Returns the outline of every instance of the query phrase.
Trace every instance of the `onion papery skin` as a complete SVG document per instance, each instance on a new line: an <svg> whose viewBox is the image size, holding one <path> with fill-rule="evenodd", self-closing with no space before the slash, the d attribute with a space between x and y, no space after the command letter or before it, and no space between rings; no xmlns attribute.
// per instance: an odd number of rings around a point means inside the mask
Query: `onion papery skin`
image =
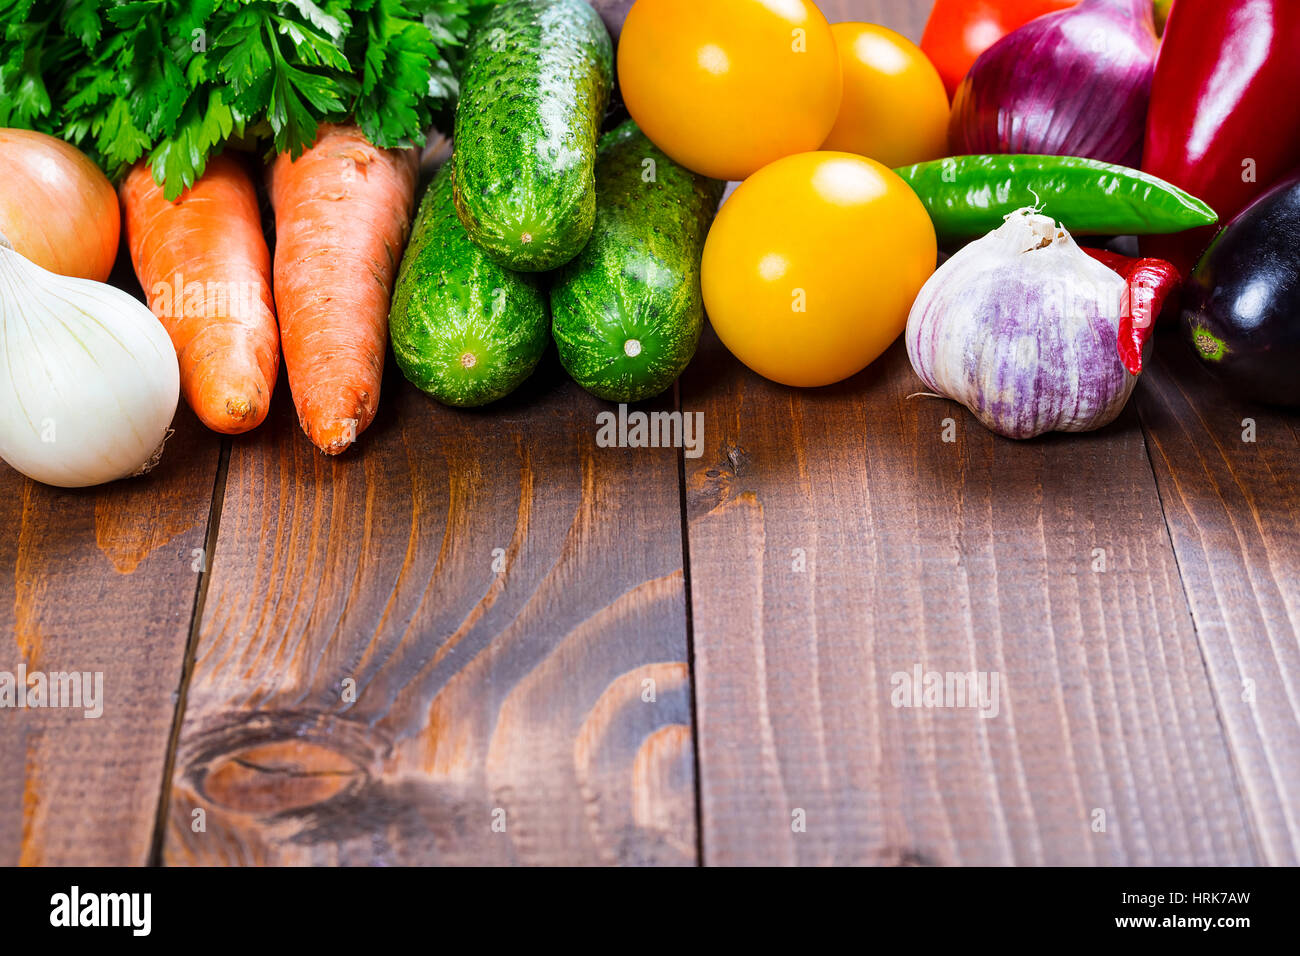
<svg viewBox="0 0 1300 956"><path fill-rule="evenodd" d="M36 131L0 128L0 230L16 251L35 264L57 274L103 282L110 276L117 255L121 226L121 215L116 193L104 173L86 156L66 142Z"/></svg>
<svg viewBox="0 0 1300 956"><path fill-rule="evenodd" d="M1119 415L1138 381L1122 365L1118 351L1119 313L1126 285L1123 279L1082 252L1071 237L1044 216L1028 216L1032 223L1009 222L994 233L963 248L937 271L920 291L908 319L904 340L914 369L930 391L963 404L990 430L1009 439L1029 439L1052 431L1081 432L1105 427ZM1045 248L1029 248L1035 237L1026 227L1053 238Z"/></svg>
<svg viewBox="0 0 1300 956"><path fill-rule="evenodd" d="M979 57L955 95L949 130L952 153L1025 153L1084 157L1132 167L1140 165L1157 47L1152 10L1148 0L1085 0L1078 7L1037 18L999 41Z"/></svg>

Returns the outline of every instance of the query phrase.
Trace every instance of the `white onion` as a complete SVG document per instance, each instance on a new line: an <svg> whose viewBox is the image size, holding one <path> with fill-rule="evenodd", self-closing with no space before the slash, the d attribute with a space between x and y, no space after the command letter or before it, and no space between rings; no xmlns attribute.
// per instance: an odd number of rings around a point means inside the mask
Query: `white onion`
<svg viewBox="0 0 1300 956"><path fill-rule="evenodd" d="M145 472L158 461L179 398L179 370L175 351L161 323L146 306L123 291L102 283L52 274L21 256L0 235L0 456L20 473L47 484L66 487L90 486Z"/></svg>

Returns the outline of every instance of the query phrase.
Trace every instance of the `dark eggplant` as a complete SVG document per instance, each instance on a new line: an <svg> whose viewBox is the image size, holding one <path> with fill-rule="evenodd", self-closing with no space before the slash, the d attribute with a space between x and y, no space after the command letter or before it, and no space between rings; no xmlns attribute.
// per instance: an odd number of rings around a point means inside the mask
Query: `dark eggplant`
<svg viewBox="0 0 1300 956"><path fill-rule="evenodd" d="M1251 204L1224 228L1197 264L1188 282L1181 322L1183 333L1204 366L1241 396L1268 404L1300 406L1300 173L1278 184Z"/></svg>

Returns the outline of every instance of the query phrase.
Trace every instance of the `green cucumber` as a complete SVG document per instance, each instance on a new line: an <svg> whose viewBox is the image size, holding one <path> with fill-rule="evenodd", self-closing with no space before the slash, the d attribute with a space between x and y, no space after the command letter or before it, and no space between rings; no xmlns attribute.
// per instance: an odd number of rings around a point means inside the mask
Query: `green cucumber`
<svg viewBox="0 0 1300 956"><path fill-rule="evenodd" d="M492 257L509 268L522 271L547 271L563 265L580 251L589 238L595 215L594 165L599 130L613 85L613 44L599 15L583 0L512 0L495 8L474 32L467 52L455 122L454 178L456 209L469 235Z"/></svg>
<svg viewBox="0 0 1300 956"><path fill-rule="evenodd" d="M442 403L454 406L477 406L502 398L521 384L532 372L547 347L548 316L546 298L539 277L512 272L491 260L469 239L454 210L450 171L445 165L428 189L421 204L395 287L390 316L390 336L399 367L410 381Z"/></svg>
<svg viewBox="0 0 1300 956"><path fill-rule="evenodd" d="M618 402L634 402L657 395L669 387L694 356L703 321L700 264L705 239L726 183L694 174L675 163L628 121L607 135L601 142L597 170L597 215L592 237L582 252L557 275L551 291L554 336L562 364L578 384L599 397Z"/></svg>

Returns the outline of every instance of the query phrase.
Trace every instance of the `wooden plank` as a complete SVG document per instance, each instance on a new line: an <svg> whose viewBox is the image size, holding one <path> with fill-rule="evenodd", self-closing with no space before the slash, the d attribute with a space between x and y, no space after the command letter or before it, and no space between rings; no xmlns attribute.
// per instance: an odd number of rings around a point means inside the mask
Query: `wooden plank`
<svg viewBox="0 0 1300 956"><path fill-rule="evenodd" d="M1102 433L1018 443L997 438L952 403L906 397L921 388L899 344L863 375L831 388L801 392L773 385L744 370L710 337L682 386L683 409L704 413L707 456L686 471L704 858L706 863L1150 864L1252 862L1255 856L1134 413ZM972 710L895 707L895 675L986 672L1000 680L999 714L986 720ZM952 418L954 443L943 442L944 420ZM1092 830L1097 810L1105 812L1105 833Z"/></svg>
<svg viewBox="0 0 1300 956"><path fill-rule="evenodd" d="M304 446L283 402L266 440L234 458L226 500L239 509L223 529L209 612L203 619L197 677L188 700L166 846L167 862L693 863L697 855L679 472L674 451L597 449L595 414L608 408L568 383L552 355L520 394L483 412L455 412L435 406L387 368L385 413L365 437L364 455L326 463ZM629 0L597 0L595 4L616 37ZM339 700L345 680L358 686L356 701ZM203 809L209 829L196 833L194 811Z"/></svg>
<svg viewBox="0 0 1300 956"><path fill-rule="evenodd" d="M6 636L0 655L0 671L48 674L75 671L103 675L103 716L87 719L85 709L0 709L0 865L142 865L149 862L196 597L202 582L203 554L222 440L202 426L182 401L161 463L146 476L88 489L57 489L30 481L0 462L0 632ZM143 299L123 244L111 282Z"/></svg>
<svg viewBox="0 0 1300 956"><path fill-rule="evenodd" d="M834 388L802 392L774 386L741 369L712 338L682 386L683 410L705 413L708 463L686 469L704 860L708 863L794 862L1106 864L1252 862L1257 856L1185 601L1135 412L1100 434L1018 444L996 438L953 404L906 397L921 388L899 344L869 371ZM985 673L1001 681L999 716L983 719L970 709L897 707L895 675L909 675L922 672ZM875 20L918 38L929 4L840 0L823 6L831 19ZM954 443L942 441L944 419L952 419Z"/></svg>
<svg viewBox="0 0 1300 956"><path fill-rule="evenodd" d="M0 709L0 865L141 865L148 861L187 642L200 576L194 569L204 541L221 441L203 429L186 407L181 413L161 464L151 475L94 489L55 489L35 483L0 464L0 621L6 641L0 669L14 675L22 665L29 674L75 671L102 675L103 707L100 718L87 718L85 709Z"/></svg>
<svg viewBox="0 0 1300 956"><path fill-rule="evenodd" d="M167 863L692 863L695 859L694 786L677 459L673 450L597 448L596 413L606 407L567 382L553 355L522 392L480 413L443 409L409 386L390 365L380 420L362 437L359 453L328 461L303 440L287 402L280 401L262 435L232 452L218 542L182 731L165 853ZM196 833L195 810L203 810L205 829Z"/></svg>
<svg viewBox="0 0 1300 956"><path fill-rule="evenodd" d="M1175 335L1160 338L1156 357L1137 399L1179 568L1214 691L1265 861L1271 864L1295 866L1300 860L1300 602L1300 443L1294 414L1245 403L1228 394L1204 373Z"/></svg>

